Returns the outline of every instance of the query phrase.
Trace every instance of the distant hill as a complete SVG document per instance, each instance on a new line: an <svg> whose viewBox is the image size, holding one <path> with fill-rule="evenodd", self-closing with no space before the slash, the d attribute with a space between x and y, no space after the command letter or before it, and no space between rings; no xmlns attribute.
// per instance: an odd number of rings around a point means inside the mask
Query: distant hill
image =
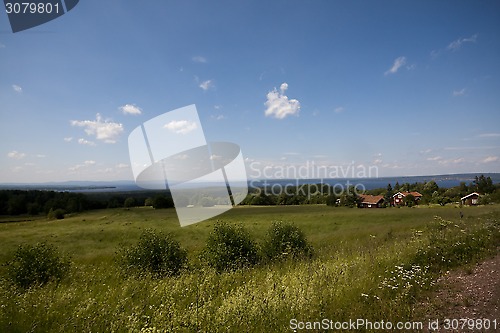
<svg viewBox="0 0 500 333"><path fill-rule="evenodd" d="M453 174L439 175L417 176L384 177L374 178L345 178L323 179L255 179L249 180L249 185L256 187L275 184L288 185L286 184L294 185L322 183L332 185L339 184L344 185L348 182L352 185L361 184L368 190L378 188L385 188L389 183L393 186L398 182L399 184L408 183L422 183L434 180L439 187L446 188L457 186L462 182L469 184L474 181L475 176L483 175L491 178L494 184L500 183L500 173L468 173L466 174ZM0 189L19 189L26 190L30 189L41 190L66 191L77 192L122 192L144 190L135 184L135 182L127 180L119 181L72 181L58 182L36 183L6 183L0 184Z"/></svg>

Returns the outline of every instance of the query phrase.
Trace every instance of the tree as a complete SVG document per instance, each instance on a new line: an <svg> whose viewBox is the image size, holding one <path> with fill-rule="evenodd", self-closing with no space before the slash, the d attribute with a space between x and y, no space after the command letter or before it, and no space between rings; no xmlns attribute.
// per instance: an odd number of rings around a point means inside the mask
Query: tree
<svg viewBox="0 0 500 333"><path fill-rule="evenodd" d="M354 187L350 187L348 190L343 193L340 197L340 204L341 206L352 207L350 208L355 207L357 206L359 202L359 198Z"/></svg>
<svg viewBox="0 0 500 333"><path fill-rule="evenodd" d="M469 192L469 190L465 182L460 182L459 188L460 194L461 198L462 197L468 194Z"/></svg>
<svg viewBox="0 0 500 333"><path fill-rule="evenodd" d="M415 204L415 197L411 194L409 194L404 197L403 201L407 207L413 207Z"/></svg>
<svg viewBox="0 0 500 333"><path fill-rule="evenodd" d="M386 192L385 192L384 196L384 200L386 203L390 203L392 201L392 197L394 193L394 192L390 183L387 186Z"/></svg>
<svg viewBox="0 0 500 333"><path fill-rule="evenodd" d="M425 194L431 194L434 192L439 190L439 188L436 182L432 180L433 181L426 182L423 188L424 195Z"/></svg>
<svg viewBox="0 0 500 333"><path fill-rule="evenodd" d="M149 197L145 199L144 205L147 206L153 206L154 201L153 198Z"/></svg>
<svg viewBox="0 0 500 333"><path fill-rule="evenodd" d="M132 197L128 197L124 202L124 207L126 208L130 208L136 206L136 202L134 198Z"/></svg>
<svg viewBox="0 0 500 333"><path fill-rule="evenodd" d="M494 192L495 188L492 181L490 177L486 177L483 175L480 176L476 176L474 182L476 189L479 193L485 194Z"/></svg>
<svg viewBox="0 0 500 333"><path fill-rule="evenodd" d="M172 199L167 197L163 195L157 195L153 200L153 208L158 209L170 208L174 207L174 204Z"/></svg>
<svg viewBox="0 0 500 333"><path fill-rule="evenodd" d="M326 204L329 206L336 206L337 204L337 197L336 195L332 193L326 197Z"/></svg>

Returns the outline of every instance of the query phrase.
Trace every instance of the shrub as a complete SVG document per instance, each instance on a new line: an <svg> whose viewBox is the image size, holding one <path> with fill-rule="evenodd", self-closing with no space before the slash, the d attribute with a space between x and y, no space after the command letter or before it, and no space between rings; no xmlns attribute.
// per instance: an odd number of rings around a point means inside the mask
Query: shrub
<svg viewBox="0 0 500 333"><path fill-rule="evenodd" d="M165 195L156 195L158 196L154 197L153 202L152 204L153 208L158 209L170 208L174 207L174 203L172 199L172 198L164 196Z"/></svg>
<svg viewBox="0 0 500 333"><path fill-rule="evenodd" d="M178 242L169 234L164 234L147 228L141 235L137 245L127 248L122 248L119 252L119 261L126 270L134 270L141 273L146 272L150 273L157 277L177 275L187 265L187 251L181 248Z"/></svg>
<svg viewBox="0 0 500 333"><path fill-rule="evenodd" d="M126 208L130 208L136 206L136 200L132 197L127 197L129 198L125 199L124 203L124 207Z"/></svg>
<svg viewBox="0 0 500 333"><path fill-rule="evenodd" d="M300 256L311 257L313 252L312 246L308 243L304 233L297 227L289 223L277 222L273 222L267 233L267 237L263 245L263 251L266 257L270 259L281 259L287 257L298 257Z"/></svg>
<svg viewBox="0 0 500 333"><path fill-rule="evenodd" d="M21 245L14 254L13 259L6 264L8 276L13 283L19 287L26 288L37 285L43 285L52 280L57 281L61 280L69 272L70 264L70 260L66 257L62 257L54 246L42 243L34 246L30 245Z"/></svg>
<svg viewBox="0 0 500 333"><path fill-rule="evenodd" d="M247 231L240 226L234 226L218 222L209 236L204 251L203 249L202 257L209 265L219 271L229 271L252 266L258 262L258 253L256 244L251 238Z"/></svg>
<svg viewBox="0 0 500 333"><path fill-rule="evenodd" d="M51 220L56 219L64 219L64 215L65 213L63 209L55 209L55 210L51 208L47 215L47 219Z"/></svg>

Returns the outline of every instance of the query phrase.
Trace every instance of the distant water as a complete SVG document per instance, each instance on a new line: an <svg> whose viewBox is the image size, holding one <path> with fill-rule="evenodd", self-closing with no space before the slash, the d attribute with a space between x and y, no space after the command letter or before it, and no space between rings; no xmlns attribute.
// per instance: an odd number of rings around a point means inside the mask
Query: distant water
<svg viewBox="0 0 500 333"><path fill-rule="evenodd" d="M476 175L479 176L482 174L457 174L453 175L414 176L402 177L359 178L346 178L324 179L280 179L254 180L249 182L250 187L258 187L278 185L281 186L295 186L305 184L325 184L333 186L341 186L346 187L350 185L358 185L368 190L382 188L386 188L389 183L393 188L396 183L402 184L407 183L413 184L416 183L424 183L430 181L435 181L440 188L448 188L460 185L461 182L465 182L468 185L474 181ZM494 184L500 183L500 173L485 173L484 176L491 178Z"/></svg>
<svg viewBox="0 0 500 333"><path fill-rule="evenodd" d="M278 186L296 186L304 184L325 184L333 186L337 185L345 187L351 185L357 185L363 187L367 190L381 188L386 188L389 182L393 188L397 181L401 185L405 183L422 183L434 180L440 188L448 188L458 186L462 181L468 185L474 181L475 176L483 175L491 178L494 184L500 183L500 173L480 173L478 174L465 174L443 175L419 176L397 177L363 178L346 178L324 179L277 179L255 180L249 180L249 187ZM84 181L86 182L42 183L44 184L0 184L0 189L45 190L94 193L97 192L127 192L140 190L145 191L136 185L133 181L99 182ZM196 185L209 186L211 184L198 184Z"/></svg>

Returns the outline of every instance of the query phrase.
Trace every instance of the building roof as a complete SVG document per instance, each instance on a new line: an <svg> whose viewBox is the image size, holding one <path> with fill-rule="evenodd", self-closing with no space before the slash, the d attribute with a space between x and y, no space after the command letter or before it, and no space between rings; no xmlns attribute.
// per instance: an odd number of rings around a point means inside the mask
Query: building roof
<svg viewBox="0 0 500 333"><path fill-rule="evenodd" d="M415 191L410 192L404 191L406 192L398 192L392 196L394 197L399 194L400 194L406 197L406 196L410 194L414 196L415 197L422 197L422 193L421 195L420 193Z"/></svg>
<svg viewBox="0 0 500 333"><path fill-rule="evenodd" d="M374 196L372 195L363 194L359 196L361 200L361 203L372 204L377 204L382 200L385 198L381 195Z"/></svg>
<svg viewBox="0 0 500 333"><path fill-rule="evenodd" d="M476 192L472 192L474 193L471 193L461 198L461 200L464 200L472 196L477 195L475 196L480 196L480 194Z"/></svg>

